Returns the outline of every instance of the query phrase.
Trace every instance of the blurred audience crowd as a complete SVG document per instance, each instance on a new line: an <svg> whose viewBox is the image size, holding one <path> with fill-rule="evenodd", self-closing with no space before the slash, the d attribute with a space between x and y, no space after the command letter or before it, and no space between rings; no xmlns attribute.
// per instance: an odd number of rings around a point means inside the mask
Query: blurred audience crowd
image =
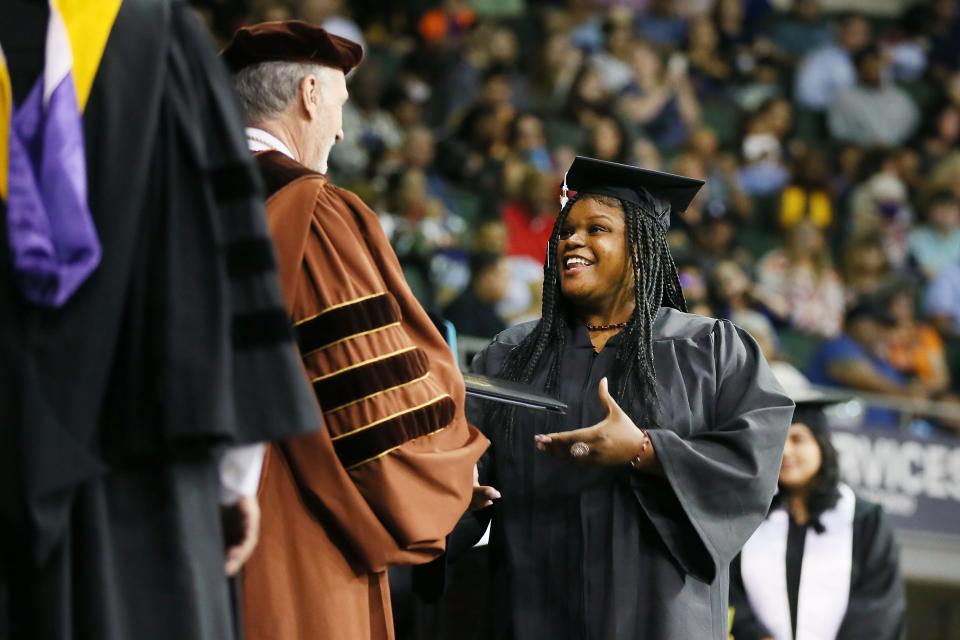
<svg viewBox="0 0 960 640"><path fill-rule="evenodd" d="M960 385L960 5L956 0L832 2L825 0L418 0L400 3L381 0L252 0L196 3L217 39L225 39L238 25L265 20L301 18L364 44L366 59L349 80L351 97L344 114L346 138L330 155L334 181L356 191L379 212L409 281L423 305L445 313L465 335L488 337L509 325L539 316L544 250L557 212L563 172L577 154L702 178L707 184L684 215L672 221L671 242L691 312L731 319L752 333L780 373L891 396L954 402ZM920 433L960 433L960 424L943 421L913 421ZM872 409L866 421L875 428L901 426L898 414Z"/></svg>

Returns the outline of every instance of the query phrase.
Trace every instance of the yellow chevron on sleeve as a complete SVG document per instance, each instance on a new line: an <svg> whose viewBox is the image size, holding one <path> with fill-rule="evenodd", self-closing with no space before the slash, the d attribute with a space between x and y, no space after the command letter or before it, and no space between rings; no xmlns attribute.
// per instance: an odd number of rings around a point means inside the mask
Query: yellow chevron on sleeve
<svg viewBox="0 0 960 640"><path fill-rule="evenodd" d="M2 48L0 48L0 199L6 200L8 192L9 153L10 131L12 115L12 91L10 78Z"/></svg>
<svg viewBox="0 0 960 640"><path fill-rule="evenodd" d="M59 12L66 27L71 45L72 61L72 72L80 112L84 110L110 33L123 0L50 0L52 8Z"/></svg>

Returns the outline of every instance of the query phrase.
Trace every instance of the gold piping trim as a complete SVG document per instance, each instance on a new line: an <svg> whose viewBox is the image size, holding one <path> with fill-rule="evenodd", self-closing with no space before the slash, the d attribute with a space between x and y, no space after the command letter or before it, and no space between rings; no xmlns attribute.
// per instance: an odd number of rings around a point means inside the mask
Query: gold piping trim
<svg viewBox="0 0 960 640"><path fill-rule="evenodd" d="M351 335L323 345L308 352L301 355L301 357L305 358L318 352L346 341L368 335L401 325L401 321L398 321L393 323L362 332Z"/></svg>
<svg viewBox="0 0 960 640"><path fill-rule="evenodd" d="M339 308L359 303L375 297L386 295L386 292L379 292L334 305L329 307L318 313L298 321L293 326L297 326L315 319L323 315Z"/></svg>
<svg viewBox="0 0 960 640"><path fill-rule="evenodd" d="M384 360L397 355L417 350L419 347L413 346L360 362L316 378L312 379L313 383L319 382L348 371L376 362Z"/></svg>
<svg viewBox="0 0 960 640"><path fill-rule="evenodd" d="M449 424L436 430L413 439L391 448L377 455L352 465L346 468L347 471L351 470L367 463L374 461L387 455L400 448L406 444L415 440L433 435L449 427Z"/></svg>
<svg viewBox="0 0 960 640"><path fill-rule="evenodd" d="M425 380L430 377L430 371L428 373L416 379L381 390L345 404L337 406L331 409L324 411L325 414L330 414L341 410L359 403L376 397L385 393L403 388Z"/></svg>
<svg viewBox="0 0 960 640"><path fill-rule="evenodd" d="M418 410L436 403L445 398L450 398L449 394L444 393L420 405L407 409L403 410L381 419L358 428L331 438L332 442L350 436L377 426L383 423L398 417Z"/></svg>

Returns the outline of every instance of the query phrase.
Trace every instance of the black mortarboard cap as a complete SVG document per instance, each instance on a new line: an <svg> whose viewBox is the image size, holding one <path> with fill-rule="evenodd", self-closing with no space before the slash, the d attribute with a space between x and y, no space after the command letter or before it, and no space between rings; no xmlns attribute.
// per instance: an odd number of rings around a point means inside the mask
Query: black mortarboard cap
<svg viewBox="0 0 960 640"><path fill-rule="evenodd" d="M640 205L646 202L641 193L644 188L651 195L670 204L669 210L661 211L658 222L663 229L668 230L670 223L669 214L680 214L686 209L704 183L703 180L682 176L611 162L581 156L577 156L566 174L564 186L578 193L591 193L612 196L624 201Z"/></svg>
<svg viewBox="0 0 960 640"><path fill-rule="evenodd" d="M820 431L824 432L828 431L828 422L824 410L828 407L853 400L851 395L843 390L811 385L791 377L776 376L781 384L785 393L795 404L793 422L803 422L814 432Z"/></svg>
<svg viewBox="0 0 960 640"><path fill-rule="evenodd" d="M806 381L793 376L777 375L782 370L774 369L774 374L786 394L797 406L816 407L823 407L848 401L852 399L851 395L843 390L820 386L815 386Z"/></svg>
<svg viewBox="0 0 960 640"><path fill-rule="evenodd" d="M852 395L841 390L836 390L820 387L811 387L787 392L797 407L818 408L822 409L829 406L847 402L853 399Z"/></svg>

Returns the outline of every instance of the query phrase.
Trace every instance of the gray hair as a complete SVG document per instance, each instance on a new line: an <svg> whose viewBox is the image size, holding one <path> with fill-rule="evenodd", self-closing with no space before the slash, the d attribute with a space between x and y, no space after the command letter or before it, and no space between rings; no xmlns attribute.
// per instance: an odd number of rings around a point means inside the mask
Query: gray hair
<svg viewBox="0 0 960 640"><path fill-rule="evenodd" d="M335 70L320 65L282 61L268 61L245 67L234 75L234 85L249 122L257 122L276 118L285 111L297 95L301 82L310 74L315 75L322 84L326 82L327 72Z"/></svg>

